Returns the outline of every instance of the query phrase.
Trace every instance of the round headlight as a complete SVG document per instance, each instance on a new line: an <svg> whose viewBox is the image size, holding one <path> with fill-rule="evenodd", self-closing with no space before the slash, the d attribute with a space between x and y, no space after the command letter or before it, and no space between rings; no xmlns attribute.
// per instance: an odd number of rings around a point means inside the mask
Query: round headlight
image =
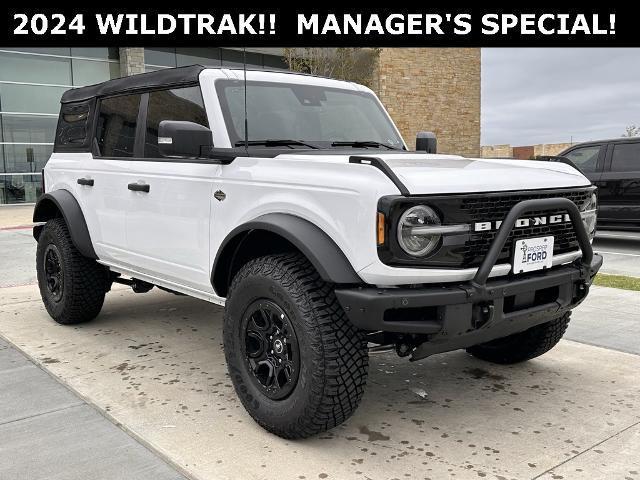
<svg viewBox="0 0 640 480"><path fill-rule="evenodd" d="M423 227L440 225L440 219L433 209L424 205L419 205L410 208L403 213L399 220L397 233L398 241L402 249L411 256L421 257L426 255L433 251L438 245L441 235L425 233Z"/></svg>

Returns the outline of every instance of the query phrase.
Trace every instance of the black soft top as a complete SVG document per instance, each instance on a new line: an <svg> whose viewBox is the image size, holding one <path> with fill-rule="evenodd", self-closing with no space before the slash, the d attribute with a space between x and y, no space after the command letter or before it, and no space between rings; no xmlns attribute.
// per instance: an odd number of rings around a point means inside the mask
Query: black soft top
<svg viewBox="0 0 640 480"><path fill-rule="evenodd" d="M205 68L199 64L185 67L172 68L110 80L98 84L72 89L67 91L62 95L61 104L84 101L92 98L109 95L130 93L140 90L165 87L178 87L198 83L199 75Z"/></svg>

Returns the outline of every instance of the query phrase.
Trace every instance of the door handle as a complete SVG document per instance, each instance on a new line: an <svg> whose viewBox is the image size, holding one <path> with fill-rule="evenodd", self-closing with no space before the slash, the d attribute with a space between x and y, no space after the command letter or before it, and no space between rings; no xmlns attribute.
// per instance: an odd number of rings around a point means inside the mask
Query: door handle
<svg viewBox="0 0 640 480"><path fill-rule="evenodd" d="M128 189L132 191L135 191L148 193L150 190L150 185L148 184L143 183L139 183L135 182L137 183L129 183L128 185Z"/></svg>
<svg viewBox="0 0 640 480"><path fill-rule="evenodd" d="M80 178L78 179L77 180L77 184L85 186L94 186L94 179L84 178Z"/></svg>

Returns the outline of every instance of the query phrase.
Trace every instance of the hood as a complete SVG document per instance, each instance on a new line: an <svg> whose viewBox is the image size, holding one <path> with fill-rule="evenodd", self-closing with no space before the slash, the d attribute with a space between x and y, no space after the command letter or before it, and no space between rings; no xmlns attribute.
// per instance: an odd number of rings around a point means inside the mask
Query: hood
<svg viewBox="0 0 640 480"><path fill-rule="evenodd" d="M475 159L456 156L434 155L426 155L419 157L381 156L412 194L468 192L483 192L540 189L556 188L589 185L590 181L577 170L566 164L543 161Z"/></svg>
<svg viewBox="0 0 640 480"><path fill-rule="evenodd" d="M413 152L399 153L374 153L367 151L365 155L360 151L356 155L376 157L383 160L412 194L433 194L511 191L586 186L590 185L590 181L575 169L566 164L546 161L508 160L468 158L451 155L423 154ZM308 159L338 162L348 162L349 155L343 155L341 151L339 155L308 155ZM303 155L286 154L278 158L294 157L300 159Z"/></svg>

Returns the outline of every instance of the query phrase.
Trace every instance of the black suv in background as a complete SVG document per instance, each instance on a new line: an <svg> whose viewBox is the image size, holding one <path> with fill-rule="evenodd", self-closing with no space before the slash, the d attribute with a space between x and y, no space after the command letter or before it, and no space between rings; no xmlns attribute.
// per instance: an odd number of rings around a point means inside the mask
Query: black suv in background
<svg viewBox="0 0 640 480"><path fill-rule="evenodd" d="M640 230L640 137L625 137L616 139L586 142L574 145L558 155L569 159L598 187L599 207L597 224L599 229Z"/></svg>

